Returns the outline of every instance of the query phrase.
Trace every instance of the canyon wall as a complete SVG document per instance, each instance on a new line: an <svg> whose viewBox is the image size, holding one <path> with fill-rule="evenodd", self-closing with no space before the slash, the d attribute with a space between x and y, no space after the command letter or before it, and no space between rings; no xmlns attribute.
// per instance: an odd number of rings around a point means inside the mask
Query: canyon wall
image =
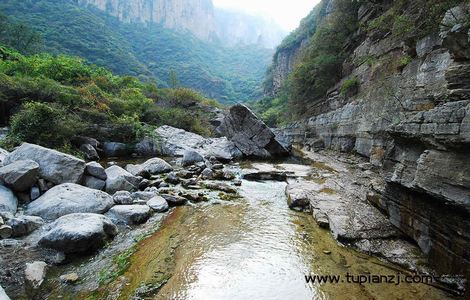
<svg viewBox="0 0 470 300"><path fill-rule="evenodd" d="M361 34L352 43L356 46L343 65L343 79L329 91L326 98L312 102L306 109L311 117L289 125L281 130L282 140L314 150L323 148L356 153L369 158L371 163L382 170L387 184L382 187L374 187L369 197L371 202L387 214L392 222L419 245L423 252L428 255L430 264L441 274L460 274L470 278L470 33L468 21L470 6L462 2L460 6L453 8L446 13L439 30L415 41L403 40L393 35ZM378 5L367 3L359 9L358 18L361 23L384 12ZM347 81L357 81L357 87L346 91L342 88Z"/></svg>
<svg viewBox="0 0 470 300"><path fill-rule="evenodd" d="M274 49L286 34L276 23L257 16L251 16L241 12L224 9L214 8L212 0L74 0L80 5L86 7L93 7L105 12L110 15L116 17L123 22L129 23L160 24L167 28L185 32L190 32L203 41L219 42L226 46L245 45L258 45L270 49Z"/></svg>
<svg viewBox="0 0 470 300"><path fill-rule="evenodd" d="M93 6L117 18L123 22L132 23L156 23L161 24L166 28L189 31L199 38L205 40L212 40L215 36L215 21L213 13L213 5L211 0L130 0L76 0L81 6Z"/></svg>

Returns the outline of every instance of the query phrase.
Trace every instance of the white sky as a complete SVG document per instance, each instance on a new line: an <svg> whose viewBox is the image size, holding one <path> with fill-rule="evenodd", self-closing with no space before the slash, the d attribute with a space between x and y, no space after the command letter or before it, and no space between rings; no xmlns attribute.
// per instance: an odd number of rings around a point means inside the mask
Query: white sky
<svg viewBox="0 0 470 300"><path fill-rule="evenodd" d="M301 19L307 15L320 0L213 0L214 5L217 7L234 9L244 11L253 14L261 15L272 19L278 23L283 28L288 31L292 31L298 26Z"/></svg>

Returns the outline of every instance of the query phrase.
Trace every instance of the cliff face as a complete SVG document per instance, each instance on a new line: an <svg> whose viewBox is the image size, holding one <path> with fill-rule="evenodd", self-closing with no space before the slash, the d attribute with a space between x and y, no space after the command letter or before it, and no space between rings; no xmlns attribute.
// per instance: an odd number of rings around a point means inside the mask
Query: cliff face
<svg viewBox="0 0 470 300"><path fill-rule="evenodd" d="M272 21L256 16L249 15L241 12L222 9L215 9L215 14L217 33L218 37L223 44L228 46L241 45L251 45L256 44L266 48L273 49L280 44L286 34L277 24Z"/></svg>
<svg viewBox="0 0 470 300"><path fill-rule="evenodd" d="M212 39L216 36L215 27L215 22L213 10L212 0L132 0L76 0L80 5L85 6L91 5L115 17L124 22L133 23L156 23L161 24L167 28L179 30L188 31L192 33L199 38L207 41Z"/></svg>
<svg viewBox="0 0 470 300"><path fill-rule="evenodd" d="M381 34L376 31L358 32L351 44L356 45L343 65L343 78L323 99L312 102L307 109L311 117L290 125L283 130L284 138L293 143L313 149L327 148L347 152L356 152L368 158L373 165L383 170L387 186L374 186L368 196L369 200L386 214L394 224L418 244L436 270L442 274L461 274L470 279L470 75L470 8L463 0L460 5L448 10L438 30L417 39L408 39L391 34ZM387 6L368 3L359 8L358 21L364 25L387 12ZM346 92L341 88L353 79L358 88Z"/></svg>
<svg viewBox="0 0 470 300"><path fill-rule="evenodd" d="M203 41L218 41L227 46L242 45L259 45L266 48L273 49L280 43L285 34L279 26L260 17L252 16L239 12L214 8L212 0L75 0L79 5L95 7L117 18L123 22L130 23L162 24L166 28L190 32Z"/></svg>

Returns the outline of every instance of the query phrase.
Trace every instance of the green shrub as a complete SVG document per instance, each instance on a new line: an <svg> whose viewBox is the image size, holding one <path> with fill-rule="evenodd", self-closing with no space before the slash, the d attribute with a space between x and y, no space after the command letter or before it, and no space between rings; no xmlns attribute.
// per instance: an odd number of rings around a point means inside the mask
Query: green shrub
<svg viewBox="0 0 470 300"><path fill-rule="evenodd" d="M48 147L58 148L65 147L74 135L78 134L83 129L83 125L78 117L62 108L54 105L36 102L29 102L24 104L19 112L12 117L10 126L10 130L8 138L12 145L21 142L27 142L42 145Z"/></svg>
<svg viewBox="0 0 470 300"><path fill-rule="evenodd" d="M353 77L344 81L340 89L340 93L341 95L345 95L352 91L357 90L358 87L359 89L360 82L358 78L357 77Z"/></svg>

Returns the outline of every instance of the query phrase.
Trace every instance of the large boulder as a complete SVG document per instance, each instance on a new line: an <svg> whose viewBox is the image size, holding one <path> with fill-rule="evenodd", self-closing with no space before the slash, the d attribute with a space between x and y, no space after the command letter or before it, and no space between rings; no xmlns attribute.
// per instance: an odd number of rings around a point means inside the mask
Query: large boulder
<svg viewBox="0 0 470 300"><path fill-rule="evenodd" d="M139 178L138 178L122 168L118 166L114 165L106 169L107 178L106 181L106 190L109 194L113 194L118 191L132 191L136 190L140 182Z"/></svg>
<svg viewBox="0 0 470 300"><path fill-rule="evenodd" d="M91 176L85 176L84 180L83 181L83 185L89 188L98 190L102 190L105 188L106 182L107 181Z"/></svg>
<svg viewBox="0 0 470 300"><path fill-rule="evenodd" d="M108 179L107 178L106 172L104 168L97 162L90 162L86 164L86 174L104 180Z"/></svg>
<svg viewBox="0 0 470 300"><path fill-rule="evenodd" d="M169 207L169 205L167 201L162 197L158 195L156 195L150 199L146 204L156 212L163 212L168 211Z"/></svg>
<svg viewBox="0 0 470 300"><path fill-rule="evenodd" d="M18 201L16 197L11 190L10 190L4 186L0 185L0 213L8 213L15 214L17 210L18 205Z"/></svg>
<svg viewBox="0 0 470 300"><path fill-rule="evenodd" d="M75 213L103 213L110 209L114 204L112 197L106 193L101 191L92 189L76 184L67 183L67 184L58 185L49 190L42 196L28 205L26 211L27 214L41 217L48 220L53 220L65 215Z"/></svg>
<svg viewBox="0 0 470 300"><path fill-rule="evenodd" d="M106 215L117 223L122 223L131 225L136 224L141 224L147 221L151 217L152 212L149 206L145 205L117 205L110 209L106 214Z"/></svg>
<svg viewBox="0 0 470 300"><path fill-rule="evenodd" d="M238 104L231 107L229 112L225 117L221 124L217 129L221 134L225 136L234 143L239 150L245 155L251 157L258 157L265 158L273 156L281 156L289 154L289 151L276 139L275 135L271 129L247 107L241 104Z"/></svg>
<svg viewBox="0 0 470 300"><path fill-rule="evenodd" d="M96 150L92 145L88 144L84 144L80 146L80 150L84 155L87 160L92 161L96 161L100 159L100 158L97 151Z"/></svg>
<svg viewBox="0 0 470 300"><path fill-rule="evenodd" d="M152 158L143 163L144 164L136 165L130 164L126 166L126 170L130 173L135 176L149 177L151 175L156 175L170 172L174 169L167 162L162 159L158 158Z"/></svg>
<svg viewBox="0 0 470 300"><path fill-rule="evenodd" d="M0 181L15 191L19 192L23 192L27 191L35 184L38 179L39 173L39 164L34 161L30 160L20 160L0 168Z"/></svg>
<svg viewBox="0 0 470 300"><path fill-rule="evenodd" d="M24 143L19 147L8 155L4 162L4 166L20 160L32 160L39 164L39 169L40 177L45 179L55 184L70 183L78 183L81 181L85 168L85 162L73 156L59 152L58 151L27 143Z"/></svg>
<svg viewBox="0 0 470 300"><path fill-rule="evenodd" d="M187 149L196 151L203 156L207 158L213 156L222 161L227 161L241 158L242 154L235 144L224 137L220 138L205 138L197 134L169 126L162 126L156 129L156 133L159 138L160 145L159 153L160 155L174 157L182 157Z"/></svg>
<svg viewBox="0 0 470 300"><path fill-rule="evenodd" d="M66 253L84 253L96 250L104 246L106 242L117 234L117 228L108 217L99 214L81 213L65 215L58 219L50 225L51 229L42 236L39 242L40 246L57 250Z"/></svg>
<svg viewBox="0 0 470 300"><path fill-rule="evenodd" d="M189 166L199 162L204 162L204 157L200 154L197 152L193 150L186 150L183 155L182 162L181 161L182 166Z"/></svg>

